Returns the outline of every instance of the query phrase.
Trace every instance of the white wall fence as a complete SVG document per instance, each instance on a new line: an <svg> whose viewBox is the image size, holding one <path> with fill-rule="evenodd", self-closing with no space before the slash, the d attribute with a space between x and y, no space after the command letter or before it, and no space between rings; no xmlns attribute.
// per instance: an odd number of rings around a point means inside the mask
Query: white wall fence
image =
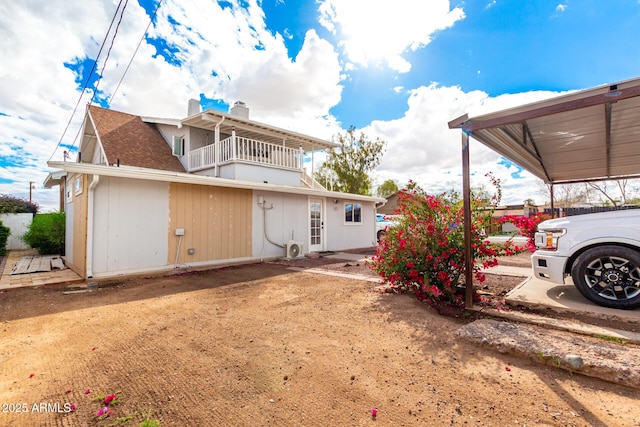
<svg viewBox="0 0 640 427"><path fill-rule="evenodd" d="M19 213L15 214L0 214L0 219L5 227L8 227L11 231L7 241L7 250L13 250L28 249L29 247L26 243L22 241L22 237L28 230L33 218L33 214L29 213Z"/></svg>

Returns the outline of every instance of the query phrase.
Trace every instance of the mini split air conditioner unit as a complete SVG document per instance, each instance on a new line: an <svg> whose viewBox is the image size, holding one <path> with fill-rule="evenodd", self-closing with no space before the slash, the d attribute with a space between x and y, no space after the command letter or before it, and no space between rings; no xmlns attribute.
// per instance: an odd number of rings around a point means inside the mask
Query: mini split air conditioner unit
<svg viewBox="0 0 640 427"><path fill-rule="evenodd" d="M291 259L300 258L304 256L303 249L303 243L301 242L289 241L286 245L286 257L287 259Z"/></svg>

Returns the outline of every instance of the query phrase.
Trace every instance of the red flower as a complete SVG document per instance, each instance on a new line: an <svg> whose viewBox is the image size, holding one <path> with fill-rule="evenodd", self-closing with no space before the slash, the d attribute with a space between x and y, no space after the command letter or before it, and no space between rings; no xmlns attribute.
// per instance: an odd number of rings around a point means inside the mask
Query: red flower
<svg viewBox="0 0 640 427"><path fill-rule="evenodd" d="M116 394L110 394L105 397L104 402L107 405L111 403L112 402L117 399L117 398Z"/></svg>

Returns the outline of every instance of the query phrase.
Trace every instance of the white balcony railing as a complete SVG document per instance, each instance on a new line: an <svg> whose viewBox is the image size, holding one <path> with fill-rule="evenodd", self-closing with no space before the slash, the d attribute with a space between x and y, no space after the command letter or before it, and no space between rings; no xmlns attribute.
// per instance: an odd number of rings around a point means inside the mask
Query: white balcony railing
<svg viewBox="0 0 640 427"><path fill-rule="evenodd" d="M190 172L224 165L236 161L257 164L292 170L302 170L303 159L301 150L236 136L232 136L221 141L189 152L188 157L188 166Z"/></svg>

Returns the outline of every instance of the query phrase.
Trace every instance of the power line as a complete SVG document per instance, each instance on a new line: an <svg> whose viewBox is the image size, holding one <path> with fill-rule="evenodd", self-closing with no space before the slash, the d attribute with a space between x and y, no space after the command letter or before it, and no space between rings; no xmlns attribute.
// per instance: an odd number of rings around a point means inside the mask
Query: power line
<svg viewBox="0 0 640 427"><path fill-rule="evenodd" d="M150 27L163 1L164 0L160 0L149 20L149 21L122 75L107 104L108 106L117 93L121 84L123 81ZM123 14L128 2L128 0L122 10L120 18L113 37L112 42L107 54L103 68L103 75L111 49L113 46ZM84 123L83 121L74 140L72 147L75 146ZM96 90L89 103L90 104L93 102L99 82L96 85ZM98 127L103 118L102 116L95 126Z"/></svg>
<svg viewBox="0 0 640 427"><path fill-rule="evenodd" d="M103 64L101 76L103 75L107 65L107 63L117 35L119 27L122 21L124 12L128 3L128 0L126 0L124 6L121 11L120 17L117 25L116 26L114 34L111 40L111 43L107 52L107 55ZM90 103L93 103L101 78L96 82L96 89L93 93Z"/></svg>
<svg viewBox="0 0 640 427"><path fill-rule="evenodd" d="M119 10L123 0L120 0L117 8L113 15L112 20L103 40L102 43L91 70L85 81L81 92L72 113L66 126L51 156L48 161L52 159L55 153L60 146L66 134L75 114L85 92L86 91L97 66L97 64L101 54L116 18ZM96 90L94 90L94 96L97 89L98 80L96 86ZM75 146L75 139L74 144Z"/></svg>
<svg viewBox="0 0 640 427"><path fill-rule="evenodd" d="M135 49L128 64L123 73L111 97L112 100L117 92L135 57L148 31L150 26L152 23L163 0L160 0L153 13L146 28Z"/></svg>

